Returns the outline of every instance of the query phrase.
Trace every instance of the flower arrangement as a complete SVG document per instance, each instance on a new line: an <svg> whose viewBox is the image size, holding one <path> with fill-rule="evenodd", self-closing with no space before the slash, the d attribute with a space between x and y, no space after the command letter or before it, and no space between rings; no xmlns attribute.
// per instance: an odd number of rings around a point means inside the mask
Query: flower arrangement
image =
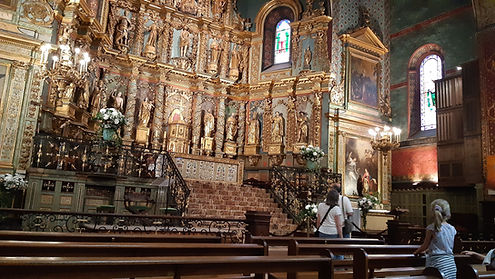
<svg viewBox="0 0 495 279"><path fill-rule="evenodd" d="M16 191L23 190L27 189L28 184L27 183L21 175L17 174L11 175L13 174L3 174L5 175L0 175L0 184L3 188L4 190L9 191Z"/></svg>
<svg viewBox="0 0 495 279"><path fill-rule="evenodd" d="M102 108L97 114L95 118L95 119L100 121L101 123L101 128L106 129L111 129L116 130L126 124L127 122L123 114L118 110L114 108Z"/></svg>
<svg viewBox="0 0 495 279"><path fill-rule="evenodd" d="M301 212L301 215L302 219L310 218L311 219L316 219L317 213L317 205L315 204L307 204Z"/></svg>
<svg viewBox="0 0 495 279"><path fill-rule="evenodd" d="M362 212L363 223L363 227L366 228L366 218L369 211L371 209L377 204L379 203L379 201L378 197L371 195L368 194L358 200L358 205L360 209Z"/></svg>
<svg viewBox="0 0 495 279"><path fill-rule="evenodd" d="M324 155L324 152L318 147L314 147L311 145L301 147L300 151L303 158L304 159L308 161L314 162L318 162Z"/></svg>

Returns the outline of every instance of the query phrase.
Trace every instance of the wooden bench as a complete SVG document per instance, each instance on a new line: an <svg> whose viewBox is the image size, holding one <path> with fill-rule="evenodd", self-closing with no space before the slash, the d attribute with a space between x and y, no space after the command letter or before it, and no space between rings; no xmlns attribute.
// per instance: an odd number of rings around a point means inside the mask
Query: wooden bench
<svg viewBox="0 0 495 279"><path fill-rule="evenodd" d="M384 240L380 239L360 238L340 238L342 239L334 238L305 237L288 237L266 236L248 236L246 242L255 243L262 244L260 243L266 242L270 246L288 246L290 242L294 240L300 243L315 243L338 244L373 244L377 245L384 244Z"/></svg>
<svg viewBox="0 0 495 279"><path fill-rule="evenodd" d="M354 253L353 272L353 279L367 279L372 278L376 275L380 277L399 275L406 275L402 268L421 267L425 265L426 256L419 256L411 254L369 254L363 249ZM464 255L455 255L456 266L467 265L471 263L472 261L471 257ZM419 275L415 269L411 269L410 275ZM379 274L375 273L375 269L381 269Z"/></svg>
<svg viewBox="0 0 495 279"><path fill-rule="evenodd" d="M318 272L318 279L331 279L330 268L331 259L318 257L309 257L289 256L283 257L261 256L199 256L195 257L150 257L128 258L123 257L107 258L85 257L0 257L0 273L4 279L18 278L29 279L64 279L69 278L73 279L130 277L161 276L168 276L173 275L173 279L179 279L183 276L189 275L239 274L256 273L255 279L264 279L264 273L314 271Z"/></svg>
<svg viewBox="0 0 495 279"><path fill-rule="evenodd" d="M489 279L495 279L495 271L480 271L476 270L473 266L466 264L462 264L457 266L458 270L458 275L462 275L462 277L457 276L459 277L457 278L468 279L476 279L480 278Z"/></svg>
<svg viewBox="0 0 495 279"><path fill-rule="evenodd" d="M204 256L208 255L217 256L262 256L268 254L267 247L262 245L255 244L199 243L112 243L90 242L61 242L17 241L5 241L0 241L0 256L20 256L39 257L43 256L64 257L139 257L166 256Z"/></svg>
<svg viewBox="0 0 495 279"><path fill-rule="evenodd" d="M120 234L96 233L77 233L55 232L41 232L19 231L0 231L0 240L18 240L41 241L58 241L81 242L138 242L142 243L146 242L159 243L220 243L222 240L221 236L215 235L197 234L199 235L179 234L147 234L141 233L131 234Z"/></svg>

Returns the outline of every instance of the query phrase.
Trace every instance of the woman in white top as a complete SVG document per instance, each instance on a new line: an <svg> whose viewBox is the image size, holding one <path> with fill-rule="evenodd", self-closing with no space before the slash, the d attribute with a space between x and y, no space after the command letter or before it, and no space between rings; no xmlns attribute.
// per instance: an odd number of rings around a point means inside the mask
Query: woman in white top
<svg viewBox="0 0 495 279"><path fill-rule="evenodd" d="M336 190L333 189L328 192L325 203L321 203L318 205L317 216L317 225L319 233L319 237L326 238L342 238L342 224L343 220L341 208L338 206L339 194Z"/></svg>

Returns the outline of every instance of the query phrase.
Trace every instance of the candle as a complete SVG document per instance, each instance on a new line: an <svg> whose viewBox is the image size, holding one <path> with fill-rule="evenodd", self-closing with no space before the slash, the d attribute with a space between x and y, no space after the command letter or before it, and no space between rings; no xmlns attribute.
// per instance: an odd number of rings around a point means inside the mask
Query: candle
<svg viewBox="0 0 495 279"><path fill-rule="evenodd" d="M59 56L53 56L52 59L53 63L52 64L52 68L53 70L56 66L56 64L59 58L57 57Z"/></svg>

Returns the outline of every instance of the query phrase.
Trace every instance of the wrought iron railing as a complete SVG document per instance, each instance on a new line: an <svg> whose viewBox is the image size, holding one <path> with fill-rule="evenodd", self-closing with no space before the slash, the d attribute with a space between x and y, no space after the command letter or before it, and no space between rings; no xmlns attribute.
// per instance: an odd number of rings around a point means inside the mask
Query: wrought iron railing
<svg viewBox="0 0 495 279"><path fill-rule="evenodd" d="M158 184L169 187L165 207L175 207L181 215L185 212L190 191L170 155L167 151L125 145L115 146L99 141L82 141L74 139L37 134L35 138L35 142L32 159L32 167L89 173L93 175L134 177L156 179Z"/></svg>
<svg viewBox="0 0 495 279"><path fill-rule="evenodd" d="M8 209L2 208L0 211L0 230L14 230L31 231L54 232L91 232L134 233L138 232L147 233L179 233L183 234L202 233L218 235L222 237L227 242L243 242L247 231L247 224L244 219L200 218L180 216L160 215L131 215L96 213L68 212L61 212L41 211L17 209Z"/></svg>
<svg viewBox="0 0 495 279"><path fill-rule="evenodd" d="M341 174L331 172L326 170L318 172L311 171L303 168L299 168L282 166L275 166L270 171L270 189L275 199L290 217L298 223L302 222L300 211L308 204L321 202L327 194L328 186L333 182L341 183Z"/></svg>

